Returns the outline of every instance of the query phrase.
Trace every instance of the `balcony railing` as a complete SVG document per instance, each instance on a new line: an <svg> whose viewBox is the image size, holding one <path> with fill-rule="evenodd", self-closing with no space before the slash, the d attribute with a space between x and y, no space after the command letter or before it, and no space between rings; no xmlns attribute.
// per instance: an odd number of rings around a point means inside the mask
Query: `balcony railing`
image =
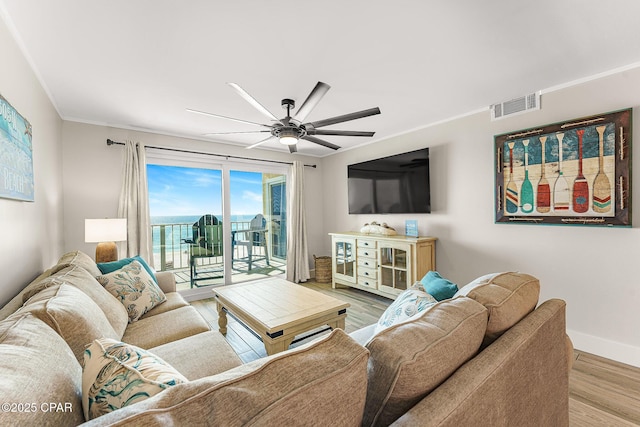
<svg viewBox="0 0 640 427"><path fill-rule="evenodd" d="M177 223L175 224L155 224L151 226L153 249L154 265L162 271L182 269L189 268L189 244L184 242L184 239L193 239L193 223ZM231 222L231 230L248 230L250 227L250 221ZM198 259L198 264L206 265L214 263L205 259Z"/></svg>

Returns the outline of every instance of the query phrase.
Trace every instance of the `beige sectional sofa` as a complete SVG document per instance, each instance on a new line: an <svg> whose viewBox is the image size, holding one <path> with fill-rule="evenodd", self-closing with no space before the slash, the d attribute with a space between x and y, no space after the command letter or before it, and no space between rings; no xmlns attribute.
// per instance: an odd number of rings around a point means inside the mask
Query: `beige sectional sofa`
<svg viewBox="0 0 640 427"><path fill-rule="evenodd" d="M373 326L348 335L339 329L300 347L243 365L224 337L211 327L175 290L175 282L171 273L156 273L158 283L167 299L130 324L124 306L94 279L102 274L90 257L77 251L64 255L56 265L38 277L0 311L0 425L77 425L86 422L82 404L83 353L89 344L99 338L120 341L145 349L174 368L185 380L153 396L89 421L86 425L310 425L353 426L357 425L494 426L568 426L568 374L572 351L565 332L565 302L551 299L536 308L540 283L530 275L509 272L485 277L462 289L460 296L440 302L417 316L373 335Z"/></svg>

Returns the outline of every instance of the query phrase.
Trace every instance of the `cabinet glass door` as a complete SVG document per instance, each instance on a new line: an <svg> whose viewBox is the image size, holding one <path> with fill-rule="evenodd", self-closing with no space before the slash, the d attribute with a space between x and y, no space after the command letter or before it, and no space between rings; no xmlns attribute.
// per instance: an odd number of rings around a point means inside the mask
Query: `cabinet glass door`
<svg viewBox="0 0 640 427"><path fill-rule="evenodd" d="M355 281L355 241L347 240L339 240L334 242L334 274L344 279Z"/></svg>
<svg viewBox="0 0 640 427"><path fill-rule="evenodd" d="M404 246L380 246L380 289L388 292L397 294L409 287L409 270L408 266L409 248Z"/></svg>

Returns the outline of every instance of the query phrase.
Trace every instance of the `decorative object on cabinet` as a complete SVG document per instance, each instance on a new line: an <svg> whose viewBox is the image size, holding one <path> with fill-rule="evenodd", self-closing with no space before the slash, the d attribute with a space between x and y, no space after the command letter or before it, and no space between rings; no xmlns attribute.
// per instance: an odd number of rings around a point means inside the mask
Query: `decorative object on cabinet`
<svg viewBox="0 0 640 427"><path fill-rule="evenodd" d="M379 224L375 221L370 223L366 223L360 230L361 233L366 234L371 234L386 235L390 236L397 235L397 233L395 229L389 226L385 223Z"/></svg>
<svg viewBox="0 0 640 427"><path fill-rule="evenodd" d="M418 227L417 220L406 220L405 223L405 235L413 237L418 237L419 233L418 232Z"/></svg>
<svg viewBox="0 0 640 427"><path fill-rule="evenodd" d="M392 236L374 235L355 232L344 232L342 233L329 233L332 238L332 286L344 285L364 290L383 296L394 299L402 292L407 289L431 270L435 270L435 237L414 237L398 235Z"/></svg>
<svg viewBox="0 0 640 427"><path fill-rule="evenodd" d="M632 108L518 131L495 136L496 175L495 188L496 223L531 223L603 226L631 226L631 128Z"/></svg>

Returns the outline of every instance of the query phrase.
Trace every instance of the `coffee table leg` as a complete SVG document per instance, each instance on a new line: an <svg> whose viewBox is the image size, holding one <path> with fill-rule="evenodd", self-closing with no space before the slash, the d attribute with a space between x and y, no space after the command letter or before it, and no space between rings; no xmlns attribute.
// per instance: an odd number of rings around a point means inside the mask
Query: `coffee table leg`
<svg viewBox="0 0 640 427"><path fill-rule="evenodd" d="M219 332L223 334L223 335L227 333L227 314L225 310L223 309L223 305L219 302L217 302L218 319L219 331Z"/></svg>
<svg viewBox="0 0 640 427"><path fill-rule="evenodd" d="M268 341L267 339L263 339L267 355L272 355L283 351L288 350L290 345L293 340L293 337L285 339L276 341Z"/></svg>
<svg viewBox="0 0 640 427"><path fill-rule="evenodd" d="M328 323L328 327L329 326L333 329L339 328L340 329L345 330L345 319L344 317L332 322Z"/></svg>

